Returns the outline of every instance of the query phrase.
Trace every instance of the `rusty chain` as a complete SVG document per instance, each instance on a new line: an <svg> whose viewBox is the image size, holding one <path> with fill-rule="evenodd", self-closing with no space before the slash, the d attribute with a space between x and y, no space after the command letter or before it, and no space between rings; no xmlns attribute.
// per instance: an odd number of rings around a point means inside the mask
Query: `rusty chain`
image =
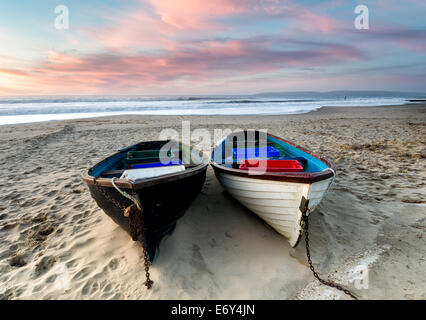
<svg viewBox="0 0 426 320"><path fill-rule="evenodd" d="M130 233L133 241L137 241L140 234L141 240L143 251L144 267L146 278L145 286L149 289L151 288L154 282L150 279L150 275L149 271L150 263L148 259L146 247L146 229L144 223L143 206L140 211L134 203L129 208L122 205L114 198L105 191L102 187L98 185L96 179L94 179L94 183L98 191L99 191L111 202L117 207L122 210L124 215L129 217L129 221Z"/></svg>
<svg viewBox="0 0 426 320"><path fill-rule="evenodd" d="M123 211L125 211L127 208L123 206L115 199L108 194L104 189L99 186L96 179L94 179L94 183L96 187L105 197L107 199L111 202L117 207Z"/></svg>
<svg viewBox="0 0 426 320"><path fill-rule="evenodd" d="M335 288L343 292L347 295L351 297L356 300L358 299L354 294L347 289L331 281L327 281L321 278L315 270L312 262L310 254L309 239L309 215L306 213L310 210L305 210L303 213L302 220L305 230L306 253L310 269L313 273L314 277L324 285L334 288Z"/></svg>

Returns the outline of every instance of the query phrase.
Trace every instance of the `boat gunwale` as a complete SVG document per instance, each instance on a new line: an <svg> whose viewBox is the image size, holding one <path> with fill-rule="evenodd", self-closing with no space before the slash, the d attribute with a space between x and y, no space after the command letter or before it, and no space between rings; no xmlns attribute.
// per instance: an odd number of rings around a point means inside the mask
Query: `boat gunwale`
<svg viewBox="0 0 426 320"><path fill-rule="evenodd" d="M210 162L205 152L188 145L181 143L182 146L188 147L198 152L203 161L194 167L187 169L183 171L160 176L134 182L134 184L127 179L116 179L114 182L117 187L128 189L137 190L156 185L171 182L192 176L198 174L206 169ZM112 178L97 178L88 174L92 169L111 158L127 150L131 147L147 141L144 141L122 149L115 153L103 159L83 172L81 177L83 181L89 184L113 188L112 182ZM161 142L156 140L148 142Z"/></svg>
<svg viewBox="0 0 426 320"><path fill-rule="evenodd" d="M253 179L281 181L285 182L310 184L328 179L333 177L334 173L329 170L309 173L303 172L287 172L283 173L277 172L266 172L262 174L249 174L249 171L224 167L224 166L217 163L212 159L211 164L214 170L221 173ZM335 172L336 172L336 166L330 161L317 155L311 151L294 143L269 133L267 135L292 146L316 158L325 164ZM225 140L230 136L236 135L232 133L217 143L214 150Z"/></svg>

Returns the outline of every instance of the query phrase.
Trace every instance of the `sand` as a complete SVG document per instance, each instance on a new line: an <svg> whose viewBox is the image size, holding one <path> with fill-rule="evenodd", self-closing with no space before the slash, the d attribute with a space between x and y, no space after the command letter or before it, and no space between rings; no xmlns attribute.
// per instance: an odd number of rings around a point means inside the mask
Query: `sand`
<svg viewBox="0 0 426 320"><path fill-rule="evenodd" d="M425 299L426 278L425 251L425 167L426 105L419 105L368 108L324 108L304 115L270 116L225 116L201 117L128 116L4 126L0 127L0 297L4 299L349 299L343 293L322 285L314 279L307 265L303 240L296 249L292 249L284 238L235 201L222 189L210 168L202 191L178 223L174 233L163 241L151 271L154 287L149 291L145 289L141 245L134 242L97 207L80 177L82 171L119 149L139 141L157 139L161 129L169 127L181 131L181 120L191 120L191 128L221 129L228 128L267 129L272 133L286 138L334 161L338 169L335 185L310 219L311 254L316 267L322 276L343 282L362 299ZM368 288L356 288L353 280L363 266L368 272Z"/></svg>

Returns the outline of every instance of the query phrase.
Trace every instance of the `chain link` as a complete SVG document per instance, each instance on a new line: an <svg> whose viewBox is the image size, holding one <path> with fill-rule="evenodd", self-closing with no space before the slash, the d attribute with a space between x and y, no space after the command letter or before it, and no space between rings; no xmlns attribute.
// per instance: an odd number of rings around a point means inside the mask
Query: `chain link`
<svg viewBox="0 0 426 320"><path fill-rule="evenodd" d="M133 240L137 241L139 236L141 237L141 241L143 250L144 266L145 273L146 279L145 286L149 289L151 288L154 282L150 279L150 275L149 270L151 264L148 259L146 247L146 240L145 236L147 231L144 225L143 207L140 211L134 203L128 207L121 205L118 201L105 191L102 187L98 185L96 179L94 179L94 183L98 191L99 191L111 202L117 207L122 210L124 214L129 216L129 221L130 233Z"/></svg>
<svg viewBox="0 0 426 320"><path fill-rule="evenodd" d="M103 188L98 185L96 179L95 181L95 185L98 190L99 191L111 202L117 207L122 210L124 211L127 208L123 206L119 203L119 202L108 194Z"/></svg>
<svg viewBox="0 0 426 320"><path fill-rule="evenodd" d="M331 281L327 281L321 278L315 270L312 262L310 254L309 239L309 216L307 213L308 209L303 213L302 220L305 228L305 232L306 252L308 261L310 268L310 269L313 273L314 277L323 284L327 286L335 288L343 292L347 295L351 297L356 300L358 299L356 296L347 289Z"/></svg>

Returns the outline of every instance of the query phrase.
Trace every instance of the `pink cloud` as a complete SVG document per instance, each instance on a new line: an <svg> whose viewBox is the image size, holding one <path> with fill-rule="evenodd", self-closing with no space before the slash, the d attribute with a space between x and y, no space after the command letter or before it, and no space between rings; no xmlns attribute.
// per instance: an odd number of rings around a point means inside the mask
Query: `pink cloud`
<svg viewBox="0 0 426 320"><path fill-rule="evenodd" d="M83 31L96 41L103 44L110 50L127 52L138 49L151 50L172 50L182 38L206 37L217 37L218 32L226 31L230 27L219 20L226 17L230 18L242 16L249 20L256 16L257 21L267 20L273 17L282 19L291 22L295 30L312 33L329 33L335 31L340 24L340 22L326 15L316 13L308 8L289 1L277 0L220 0L210 1L188 0L149 0L145 1L139 1L134 5L121 13L106 14L105 18L111 22L101 28L90 28Z"/></svg>
<svg viewBox="0 0 426 320"><path fill-rule="evenodd" d="M310 33L328 33L336 31L342 24L341 22L327 15L314 12L313 10L309 8L296 3L297 2L281 1L274 1L271 6L263 6L266 13L281 16L285 19L293 22L293 28L299 30Z"/></svg>
<svg viewBox="0 0 426 320"><path fill-rule="evenodd" d="M150 48L157 49L166 48L172 46L173 42L168 38L176 33L175 28L152 16L142 8L138 8L131 10L125 14L120 14L109 16L110 25L99 28L82 30L95 41L104 45L110 50L117 51L128 51L137 48Z"/></svg>
<svg viewBox="0 0 426 320"><path fill-rule="evenodd" d="M306 9L302 9L298 14L299 21L298 24L302 30L309 32L316 32L320 31L322 33L328 33L332 32L336 30L339 23L335 20L327 16L314 13Z"/></svg>
<svg viewBox="0 0 426 320"><path fill-rule="evenodd" d="M103 16L110 21L109 25L98 28L90 28L83 31L96 41L102 43L109 49L117 51L128 51L136 48L155 49L172 49L175 45L175 38L181 36L195 35L194 32L199 35L205 35L215 34L218 30L222 30L223 26L214 20L217 18L245 11L248 9L238 5L239 0L220 0L210 1L188 0L171 1L169 0L149 0L136 2L136 4L121 13L110 13Z"/></svg>
<svg viewBox="0 0 426 320"><path fill-rule="evenodd" d="M0 68L0 74L8 75L19 76L26 76L29 75L25 72L20 70L10 69Z"/></svg>
<svg viewBox="0 0 426 320"><path fill-rule="evenodd" d="M244 7L239 5L238 1L222 0L209 1L189 0L148 0L163 22L179 29L198 29L217 26L209 22L212 18L225 16L242 12L246 10Z"/></svg>
<svg viewBox="0 0 426 320"><path fill-rule="evenodd" d="M303 67L332 65L350 60L365 58L363 54L354 48L338 45L321 46L312 48L307 47L291 50L277 49L271 48L270 41L256 38L249 38L242 40L213 40L189 43L158 55L148 54L109 54L75 55L50 51L45 62L25 72L18 70L0 70L14 77L14 84L29 90L34 90L31 84L37 83L37 92L61 93L65 92L86 93L151 93L144 90L148 86L152 88L159 88L179 82L185 83L184 87L201 84L206 85L219 79L232 79L239 76L248 76L264 72L271 72Z"/></svg>
<svg viewBox="0 0 426 320"><path fill-rule="evenodd" d="M398 26L381 26L370 30L365 34L363 38L380 44L381 48L385 44L389 44L403 48L407 48L413 51L422 52L422 53L426 52L426 29L415 29Z"/></svg>

